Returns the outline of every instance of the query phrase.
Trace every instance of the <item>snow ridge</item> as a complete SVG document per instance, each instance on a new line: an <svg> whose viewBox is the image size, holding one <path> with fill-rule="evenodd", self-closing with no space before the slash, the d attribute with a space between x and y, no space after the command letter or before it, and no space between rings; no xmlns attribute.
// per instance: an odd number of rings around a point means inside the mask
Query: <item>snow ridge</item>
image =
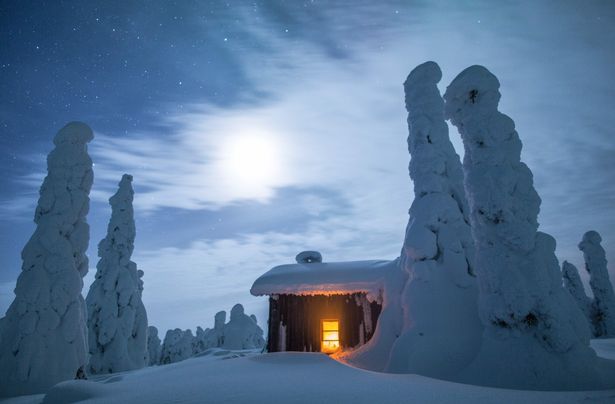
<svg viewBox="0 0 615 404"><path fill-rule="evenodd" d="M109 200L112 210L107 235L99 244L98 249L99 260L95 280L92 284L86 299L88 310L88 329L90 360L88 368L91 373L111 373L141 368L147 364L147 316L142 300L143 283L141 279L143 274L130 259L134 249L134 242L136 231L134 222L132 176L124 174L119 184L118 191Z"/></svg>
<svg viewBox="0 0 615 404"><path fill-rule="evenodd" d="M22 271L17 281L14 300L7 311L1 331L0 360L0 396L40 393L61 381L75 378L76 374L84 369L87 361L86 312L82 295L83 279L88 270L88 259L85 254L89 241L89 227L85 219L89 209L89 194L93 180L92 161L87 152L87 143L93 139L93 132L85 123L71 122L61 129L54 138L55 147L47 157L47 173L39 192L40 196L34 218L36 229L22 252Z"/></svg>

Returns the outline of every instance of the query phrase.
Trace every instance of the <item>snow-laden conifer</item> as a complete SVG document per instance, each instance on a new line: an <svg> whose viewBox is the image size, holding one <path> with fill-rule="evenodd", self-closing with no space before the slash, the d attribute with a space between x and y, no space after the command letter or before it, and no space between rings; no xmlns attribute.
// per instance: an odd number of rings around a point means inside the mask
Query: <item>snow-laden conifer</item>
<svg viewBox="0 0 615 404"><path fill-rule="evenodd" d="M602 238L598 232L594 231L589 231L584 234L583 238L578 247L582 251L585 262L585 268L590 276L590 286L594 295L593 304L593 321L596 336L601 337L615 337L615 295L612 284L609 277L605 252L601 245Z"/></svg>
<svg viewBox="0 0 615 404"><path fill-rule="evenodd" d="M74 378L85 367L87 358L86 315L85 303L82 297L83 279L88 270L88 260L85 254L89 241L89 227L85 219L89 209L89 194L93 180L92 162L87 152L87 143L93 139L93 133L87 125L73 121L60 130L54 138L55 147L47 158L48 173L40 189L40 196L34 218L36 225L34 233L22 251L22 271L17 281L14 300L10 306L3 321L0 350L0 396L40 393L58 382Z"/></svg>
<svg viewBox="0 0 615 404"><path fill-rule="evenodd" d="M390 371L414 373L443 378L452 377L472 359L479 346L482 327L477 314L477 287L472 266L474 249L467 215L469 211L465 195L461 163L448 136L448 127L444 118L444 102L437 87L443 73L435 62L427 62L413 69L404 84L409 133L408 146L411 157L409 172L414 185L414 200L409 211L410 215L400 259L401 267L408 275L401 297L403 324L401 332L393 347L388 367Z"/></svg>
<svg viewBox="0 0 615 404"><path fill-rule="evenodd" d="M592 321L593 317L592 301L586 294L580 277L577 268L572 264L565 260L562 265L562 273L564 286L574 299L579 307L586 317L592 331L594 330L594 325Z"/></svg>
<svg viewBox="0 0 615 404"><path fill-rule="evenodd" d="M148 326L147 331L148 364L148 366L156 365L160 363L161 349L161 341L158 335L158 329L154 326Z"/></svg>
<svg viewBox="0 0 615 404"><path fill-rule="evenodd" d="M244 313L244 307L240 304L236 304L231 310L230 317L230 321L224 325L224 335L223 342L221 346L227 349L250 349L259 348L264 346L263 330L259 327L254 319Z"/></svg>
<svg viewBox="0 0 615 404"><path fill-rule="evenodd" d="M214 327L208 337L210 341L211 346L219 347L223 345L224 339L224 329L226 321L226 311L220 311L215 314L214 323Z"/></svg>
<svg viewBox="0 0 615 404"><path fill-rule="evenodd" d="M178 362L189 358L193 355L194 349L194 337L191 330L182 330L178 328L172 330L168 330L166 334L162 345L161 352L160 364L168 364Z"/></svg>
<svg viewBox="0 0 615 404"><path fill-rule="evenodd" d="M540 199L533 186L532 174L528 167L520 161L521 143L512 120L497 110L500 97L499 80L482 66L472 66L460 73L449 86L444 96L446 115L458 129L462 137L465 149L464 161L465 187L470 209L470 217L476 252L475 266L480 288L479 313L485 327L480 352L465 373L465 380L476 383L513 388L538 389L576 389L604 387L607 380L597 369L595 353L589 348L590 331L587 322L571 297L562 286L559 265L554 253L556 241L550 236L536 230Z"/></svg>
<svg viewBox="0 0 615 404"><path fill-rule="evenodd" d="M451 377L471 360L479 345L482 328L477 312L477 284L472 272L473 243L470 231L461 164L448 135L448 127L444 118L444 102L437 87L443 73L435 62L427 62L416 67L409 75L404 84L406 108L408 112L408 149L411 155L409 173L414 185L414 200L410 209L405 238L399 261L399 275L391 275L386 287L383 311L374 336L366 346L351 354L347 359L356 365L374 370L415 373L443 378Z"/></svg>
<svg viewBox="0 0 615 404"><path fill-rule="evenodd" d="M131 259L134 248L135 228L133 202L132 176L124 174L120 182L118 190L109 200L112 210L111 218L108 227L107 236L99 243L98 250L99 259L95 280L92 284L86 299L88 310L88 334L90 358L89 371L93 373L111 373L141 368L147 364L147 318L142 299L142 271L138 271L136 265Z"/></svg>
<svg viewBox="0 0 615 404"><path fill-rule="evenodd" d="M215 314L214 323L214 329L206 328L204 331L201 327L197 327L194 344L194 354L200 353L210 348L221 347L224 342L224 336L226 316L226 311L220 311Z"/></svg>

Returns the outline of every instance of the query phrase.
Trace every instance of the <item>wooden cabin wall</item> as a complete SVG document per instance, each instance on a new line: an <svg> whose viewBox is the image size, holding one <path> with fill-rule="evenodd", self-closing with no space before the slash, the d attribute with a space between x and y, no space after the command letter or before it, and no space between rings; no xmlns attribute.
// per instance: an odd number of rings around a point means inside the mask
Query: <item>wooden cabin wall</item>
<svg viewBox="0 0 615 404"><path fill-rule="evenodd" d="M267 350L271 352L284 351L296 351L319 352L321 348L321 319L339 319L341 348L355 347L368 341L373 335L382 306L376 302L369 302L363 292L354 294L325 296L326 295L302 296L286 294L270 296L269 317ZM285 327L285 332L281 332L281 327Z"/></svg>

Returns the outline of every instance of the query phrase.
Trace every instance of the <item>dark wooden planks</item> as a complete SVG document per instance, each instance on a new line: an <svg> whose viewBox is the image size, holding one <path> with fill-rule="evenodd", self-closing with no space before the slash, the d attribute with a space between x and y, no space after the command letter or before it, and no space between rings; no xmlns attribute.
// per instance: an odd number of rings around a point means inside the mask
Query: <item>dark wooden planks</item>
<svg viewBox="0 0 615 404"><path fill-rule="evenodd" d="M374 332L381 309L381 305L376 302L368 302L364 293L356 293L347 295L323 295L303 296L287 294L271 296L269 300L268 344L266 349L270 352L276 352L281 350L285 347L285 351L301 351L316 352L320 351L321 335L321 320L326 319L338 319L340 323L340 341L342 348L356 347L361 341L360 330L363 330L366 342L370 339ZM371 314L372 330L365 330L366 314ZM285 341L280 341L280 329L282 325L286 328ZM370 310L364 310L363 305L369 305Z"/></svg>

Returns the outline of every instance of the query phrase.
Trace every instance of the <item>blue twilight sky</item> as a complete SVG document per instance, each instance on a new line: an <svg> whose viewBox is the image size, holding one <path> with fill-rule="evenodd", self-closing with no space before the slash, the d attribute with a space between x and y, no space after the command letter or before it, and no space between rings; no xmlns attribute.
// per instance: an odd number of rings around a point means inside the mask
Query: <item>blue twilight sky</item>
<svg viewBox="0 0 615 404"><path fill-rule="evenodd" d="M110 212L107 201L124 171L134 175L137 240L133 259L145 273L144 298L151 324L160 328L212 326L214 313L240 302L264 324L266 317L266 299L248 295L253 280L273 265L292 262L296 253L309 248L321 251L326 261L396 257L401 246L413 189L407 174L406 123L402 84L412 67L429 59L439 63L444 73L441 90L466 66L482 63L498 76L502 84L501 110L513 118L524 145L522 157L533 171L536 187L543 200L540 217L541 229L558 239L558 257L582 266L582 258L576 246L584 231L594 229L602 234L610 263L615 263L615 51L615 3L611 1L297 1L48 1L7 0L0 2L0 274L0 311L4 312L12 300L14 284L21 268L20 252L34 228L32 218L54 133L70 120L86 121L97 136L88 148L96 166L91 208L90 270L84 295L95 271L97 242L104 236ZM458 151L462 153L459 136L453 128L450 135Z"/></svg>

